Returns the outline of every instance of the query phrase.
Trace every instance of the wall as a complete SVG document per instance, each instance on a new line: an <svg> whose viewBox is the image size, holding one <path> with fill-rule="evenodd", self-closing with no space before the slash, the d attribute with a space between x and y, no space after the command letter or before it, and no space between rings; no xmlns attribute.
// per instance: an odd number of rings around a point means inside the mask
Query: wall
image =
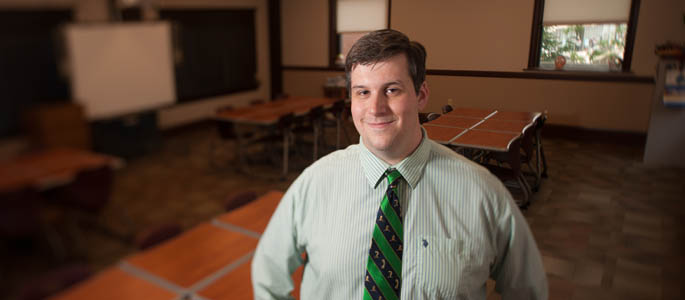
<svg viewBox="0 0 685 300"><path fill-rule="evenodd" d="M527 65L531 31L534 0L509 1L503 0L479 1L451 1L429 0L424 1L392 0L391 27L407 33L411 38L423 43L428 51L427 67L431 69L523 72ZM649 120L650 106L654 85L649 83L605 82L480 77L429 76L427 80L431 91L430 102L424 111L438 111L451 97L456 105L522 110L549 111L549 123L589 128L621 131L646 132ZM642 0L633 59L633 71L636 75L653 76L656 59L653 53L655 45L669 39L682 42L685 37L685 27L682 23L683 0ZM322 95L323 91L318 83L325 82L325 77L334 76L340 72L296 70L285 70L284 75L284 92L290 94L306 93L313 95ZM284 66L327 66L326 62L305 57L300 57ZM302 11L297 14L283 14L281 19L301 18ZM325 36L311 44L327 45L329 37ZM327 27L327 20L308 25L312 27ZM281 5L285 7L289 5L289 1L283 1ZM326 15L318 10L311 13ZM288 45L284 43L284 54ZM313 3L321 1L307 0Z"/></svg>
<svg viewBox="0 0 685 300"><path fill-rule="evenodd" d="M281 16L282 65L289 65L314 66L324 66L328 64L328 36L329 32L328 15L328 1L294 0L281 0Z"/></svg>
<svg viewBox="0 0 685 300"><path fill-rule="evenodd" d="M235 106L246 105L252 99L268 99L270 94L269 48L268 27L268 13L267 0L157 0L157 7L164 8L255 8L256 12L255 18L257 62L257 77L261 86L256 90L214 97L161 109L159 115L159 128L169 128L205 119L212 115L218 108L229 104ZM107 0L0 0L0 9L25 8L33 9L58 8L73 8L76 21L84 23L93 22L107 22L108 18Z"/></svg>

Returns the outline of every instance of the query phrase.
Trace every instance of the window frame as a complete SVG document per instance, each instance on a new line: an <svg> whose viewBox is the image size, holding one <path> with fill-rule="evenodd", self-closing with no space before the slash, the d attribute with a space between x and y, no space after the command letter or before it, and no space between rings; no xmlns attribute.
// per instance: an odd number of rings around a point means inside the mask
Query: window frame
<svg viewBox="0 0 685 300"><path fill-rule="evenodd" d="M343 69L335 63L338 55L340 51L340 44L339 35L337 32L337 0L329 0L329 63L328 67L331 69ZM387 8L388 9L387 16L387 28L391 28L391 14L392 0L387 0L388 5Z"/></svg>
<svg viewBox="0 0 685 300"><path fill-rule="evenodd" d="M529 54L527 70L546 71L550 71L552 70L540 69L540 57L543 28L543 20L545 0L535 0ZM622 68L621 73L631 73L631 68L632 56L634 47L634 43L640 6L640 0L631 0L631 6L629 14L629 19L627 24L626 39L623 58ZM587 72L607 73L610 71L597 71L587 70Z"/></svg>

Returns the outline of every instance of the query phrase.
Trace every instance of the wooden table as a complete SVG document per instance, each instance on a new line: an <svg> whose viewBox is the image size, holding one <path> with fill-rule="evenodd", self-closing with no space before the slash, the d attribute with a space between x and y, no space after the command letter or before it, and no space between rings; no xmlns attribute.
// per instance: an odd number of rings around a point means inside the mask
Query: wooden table
<svg viewBox="0 0 685 300"><path fill-rule="evenodd" d="M343 100L331 98L319 97L297 97L293 96L287 98L241 108L221 111L214 116L214 119L221 122L230 122L234 124L247 125L252 125L273 127L278 125L281 119L289 115L295 116L303 116L309 113L313 109L319 107L325 110L333 107L335 103ZM292 132L289 126L285 128L281 128L283 137L283 163L282 176L285 177L288 171L289 137ZM250 141L243 139L241 134L237 134L238 141L236 150L240 159L241 167L246 170L248 169L245 162L244 158L246 146ZM321 125L317 123L314 127L314 156L316 160L319 135ZM338 119L338 133L340 130L340 123Z"/></svg>
<svg viewBox="0 0 685 300"><path fill-rule="evenodd" d="M254 299L251 280L251 259L250 261L242 265L231 272L220 278L206 288L197 293L204 298L213 300ZM294 289L292 294L295 299L299 299L300 287L304 269L301 265L293 274Z"/></svg>
<svg viewBox="0 0 685 300"><path fill-rule="evenodd" d="M118 267L114 266L102 271L85 281L78 284L55 296L50 298L52 300L93 300L91 299L106 300L134 299L157 300L173 300L178 298L176 294L161 287L153 283L124 271Z"/></svg>
<svg viewBox="0 0 685 300"><path fill-rule="evenodd" d="M32 187L40 190L68 183L74 179L79 172L94 169L108 165L114 168L119 168L123 163L121 160L113 157L82 150L67 148L53 148L20 155L10 160L0 162L0 193L13 191L29 187Z"/></svg>
<svg viewBox="0 0 685 300"><path fill-rule="evenodd" d="M180 236L159 246L132 256L124 260L129 264L138 268L143 271L168 281L184 289L190 289L202 280L250 253L256 248L258 240L250 236L220 228L209 223L203 223L191 229Z"/></svg>
<svg viewBox="0 0 685 300"><path fill-rule="evenodd" d="M297 116L302 116L307 114L311 109L317 107L330 108L341 99L327 98L305 97L293 97L286 98L246 107L222 111L218 112L215 116L215 120L228 121L238 123L260 125L273 125L277 123L280 117L290 114Z"/></svg>
<svg viewBox="0 0 685 300"><path fill-rule="evenodd" d="M283 192L279 191L271 191L250 203L232 211L224 214L216 218L215 220L221 223L231 226L236 226L250 231L259 234L263 233L268 223L280 200L283 196Z"/></svg>
<svg viewBox="0 0 685 300"><path fill-rule="evenodd" d="M96 299L186 299L198 299L214 300L225 299L253 299L250 270L251 259L258 241L258 235L262 233L283 195L281 191L271 191L252 202L230 212L221 215L210 222L203 223L164 243L142 252L127 257L117 266L104 270L93 277L59 294L52 299L65 300ZM303 267L300 267L293 275L295 286L294 296L298 299Z"/></svg>

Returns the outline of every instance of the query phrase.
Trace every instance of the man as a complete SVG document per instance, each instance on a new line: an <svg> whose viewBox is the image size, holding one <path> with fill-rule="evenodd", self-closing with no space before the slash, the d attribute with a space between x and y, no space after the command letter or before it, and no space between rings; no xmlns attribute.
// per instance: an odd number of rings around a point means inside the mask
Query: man
<svg viewBox="0 0 685 300"><path fill-rule="evenodd" d="M485 283L489 277L497 280L496 289L507 299L547 299L547 281L538 250L525 220L502 184L485 169L427 138L419 123L418 112L428 103L429 91L425 78L425 49L418 43L412 42L402 33L392 30L380 30L362 37L351 49L346 62L346 72L352 105L352 115L361 143L325 156L305 170L294 182L281 201L259 243L252 264L252 280L256 299L288 298L293 285L290 275L299 265L305 265L301 288L301 299L486 299Z"/></svg>

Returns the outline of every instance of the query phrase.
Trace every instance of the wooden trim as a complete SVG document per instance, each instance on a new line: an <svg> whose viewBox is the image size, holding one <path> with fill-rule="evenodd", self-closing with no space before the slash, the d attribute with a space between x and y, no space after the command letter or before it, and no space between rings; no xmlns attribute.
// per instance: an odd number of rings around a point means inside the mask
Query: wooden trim
<svg viewBox="0 0 685 300"><path fill-rule="evenodd" d="M281 21L280 4L281 0L268 0L268 7L269 29L270 62L270 79L271 83L270 94L270 99L275 99L279 95L283 93L282 68L282 63L281 54L282 50L281 39Z"/></svg>
<svg viewBox="0 0 685 300"><path fill-rule="evenodd" d="M339 51L339 46L337 34L337 0L329 0L329 61L329 67L334 69L335 65L335 61Z"/></svg>
<svg viewBox="0 0 685 300"><path fill-rule="evenodd" d="M543 145L546 138L560 138L572 140L596 142L638 146L643 147L645 146L647 133L643 132L619 131L612 130L583 128L575 126L550 124L546 123L543 128L542 135Z"/></svg>
<svg viewBox="0 0 685 300"><path fill-rule="evenodd" d="M443 76L466 77L510 78L524 79L562 80L569 81L585 81L608 82L626 82L633 83L654 84L654 79L649 76L639 76L631 74L621 73L587 72L553 71L540 71L534 70L519 72L497 71L463 70L451 70L429 69L426 75ZM323 66L283 66L282 70L295 71L319 71L344 72L344 68L336 67L332 68Z"/></svg>
<svg viewBox="0 0 685 300"><path fill-rule="evenodd" d="M296 71L323 71L340 72L344 72L344 69L340 67L315 66L283 66L282 68L283 70Z"/></svg>
<svg viewBox="0 0 685 300"><path fill-rule="evenodd" d="M387 9L388 7L387 16L387 28L390 29L391 27L391 6L392 0L387 0L388 2L388 4Z"/></svg>
<svg viewBox="0 0 685 300"><path fill-rule="evenodd" d="M631 0L631 7L629 19L627 26L626 41L624 52L624 57L622 65L622 72L628 72L631 70L631 66L637 25L638 21L640 5L640 0Z"/></svg>
<svg viewBox="0 0 685 300"><path fill-rule="evenodd" d="M531 33L529 54L528 65L528 69L532 69L537 68L539 64L541 44L543 27L542 26L543 20L544 4L544 0L535 0L534 5L534 10Z"/></svg>
<svg viewBox="0 0 685 300"><path fill-rule="evenodd" d="M496 71L464 70L443 70L429 69L426 74L430 75L453 76L476 77L507 78L528 79L562 80L571 81L588 81L611 82L629 82L654 84L653 78L648 76L638 76L630 74L620 73L588 72L551 71L530 71L518 72Z"/></svg>

